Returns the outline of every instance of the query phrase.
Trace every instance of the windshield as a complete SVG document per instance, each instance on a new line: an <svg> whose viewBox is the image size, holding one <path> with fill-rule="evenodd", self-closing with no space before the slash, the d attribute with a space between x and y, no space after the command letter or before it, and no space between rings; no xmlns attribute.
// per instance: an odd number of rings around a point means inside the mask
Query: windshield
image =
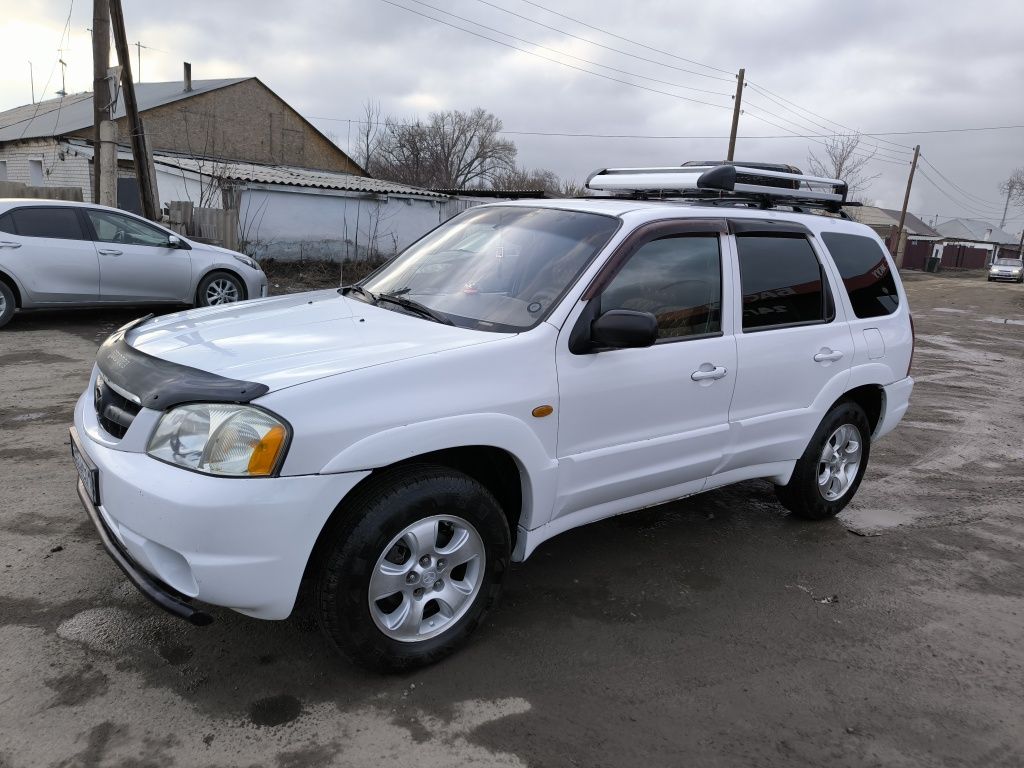
<svg viewBox="0 0 1024 768"><path fill-rule="evenodd" d="M543 320L618 228L619 219L597 214L530 207L490 207L471 210L449 221L410 247L393 262L368 278L361 286L371 293L353 292L351 296L371 302L376 296L382 307L403 311L402 305L385 300L389 294L423 305L459 326L489 331L514 332L530 329Z"/></svg>
<svg viewBox="0 0 1024 768"><path fill-rule="evenodd" d="M999 258L994 262L996 266L1021 267L1024 263L1021 259Z"/></svg>

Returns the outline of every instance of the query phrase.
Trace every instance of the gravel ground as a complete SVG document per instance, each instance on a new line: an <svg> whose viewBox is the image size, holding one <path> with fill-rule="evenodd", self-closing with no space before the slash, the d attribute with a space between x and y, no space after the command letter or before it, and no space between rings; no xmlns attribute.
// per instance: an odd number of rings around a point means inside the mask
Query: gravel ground
<svg viewBox="0 0 1024 768"><path fill-rule="evenodd" d="M103 551L76 498L66 428L99 341L138 312L42 313L17 317L0 337L0 609L0 766L437 766L1019 766L1024 764L1024 513L1020 497L1024 414L1024 286L987 284L982 277L917 274L905 276L917 327L914 399L902 427L873 448L865 484L841 519L812 524L791 520L775 502L768 483L751 482L575 530L543 545L529 561L513 569L505 600L465 650L435 667L403 676L371 676L334 657L304 612L286 622L261 622L216 609L214 625L197 629L165 616L135 593Z"/></svg>

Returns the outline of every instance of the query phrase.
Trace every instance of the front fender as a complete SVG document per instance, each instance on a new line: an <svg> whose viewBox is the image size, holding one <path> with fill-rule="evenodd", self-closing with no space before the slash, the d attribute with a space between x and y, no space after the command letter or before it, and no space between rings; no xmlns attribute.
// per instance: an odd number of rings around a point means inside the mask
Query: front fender
<svg viewBox="0 0 1024 768"><path fill-rule="evenodd" d="M326 463L319 473L326 474L360 471L379 468L435 451L472 446L486 446L505 450L513 457L520 469L524 506L519 524L527 530L547 522L553 507L557 481L557 461L548 455L536 434L521 421L509 415L487 413L452 416L394 427L371 435L348 446Z"/></svg>

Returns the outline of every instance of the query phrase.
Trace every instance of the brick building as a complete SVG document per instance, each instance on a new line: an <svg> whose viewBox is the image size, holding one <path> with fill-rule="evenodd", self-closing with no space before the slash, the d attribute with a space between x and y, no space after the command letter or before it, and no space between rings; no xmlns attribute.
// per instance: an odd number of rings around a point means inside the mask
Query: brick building
<svg viewBox="0 0 1024 768"><path fill-rule="evenodd" d="M286 166L365 176L364 170L256 77L245 78L136 84L136 97L153 152L163 152L216 161L235 161ZM0 113L0 181L15 181L37 186L64 186L81 187L85 201L92 202L92 164L93 114L92 93L87 92L22 106ZM129 131L122 98L117 100L114 116L121 145L127 147ZM131 160L120 161L119 175L128 182L122 197L129 203L135 195L128 193L135 179Z"/></svg>

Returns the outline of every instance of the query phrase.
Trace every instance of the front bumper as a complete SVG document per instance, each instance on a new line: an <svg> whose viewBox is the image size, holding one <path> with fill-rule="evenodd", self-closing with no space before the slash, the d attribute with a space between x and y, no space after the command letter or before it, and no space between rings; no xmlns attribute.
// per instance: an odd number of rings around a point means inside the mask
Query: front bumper
<svg viewBox="0 0 1024 768"><path fill-rule="evenodd" d="M335 507L368 472L269 478L234 478L212 477L162 463L143 453L120 449L122 445L138 444L130 430L121 444L100 443L92 435L102 436L87 393L75 405L75 423L81 451L98 470L98 505L85 504L110 555L144 594L162 607L191 621L189 599L229 608L260 619L284 619L290 614L313 546Z"/></svg>
<svg viewBox="0 0 1024 768"><path fill-rule="evenodd" d="M1017 274L1018 275L1007 273L994 273L990 272L988 276L990 280L1010 281L1015 282L1019 281L1021 279L1021 275Z"/></svg>

